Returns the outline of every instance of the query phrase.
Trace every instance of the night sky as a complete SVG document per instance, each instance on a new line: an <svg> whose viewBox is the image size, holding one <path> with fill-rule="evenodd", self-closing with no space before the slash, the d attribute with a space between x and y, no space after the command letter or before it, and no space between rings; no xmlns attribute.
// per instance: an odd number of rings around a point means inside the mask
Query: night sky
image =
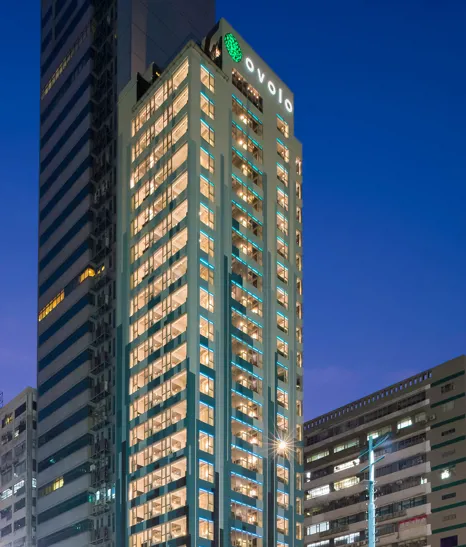
<svg viewBox="0 0 466 547"><path fill-rule="evenodd" d="M466 35L464 31L466 4L463 0L338 0L317 0L234 2L218 0L218 16L224 16L295 92L296 132L304 147L305 357L305 416L309 419L393 382L447 360L465 352L466 192ZM0 247L2 254L0 273L0 385L6 401L28 384L35 385L36 365L36 291L38 176L39 62L39 0L3 2L0 23L0 180L3 204L0 219Z"/></svg>

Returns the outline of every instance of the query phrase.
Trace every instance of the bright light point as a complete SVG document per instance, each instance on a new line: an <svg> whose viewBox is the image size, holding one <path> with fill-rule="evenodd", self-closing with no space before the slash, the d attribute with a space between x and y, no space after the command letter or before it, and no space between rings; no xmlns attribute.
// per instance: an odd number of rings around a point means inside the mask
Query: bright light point
<svg viewBox="0 0 466 547"><path fill-rule="evenodd" d="M287 448L287 442L283 440L282 439L279 443L278 447L280 451L285 451Z"/></svg>

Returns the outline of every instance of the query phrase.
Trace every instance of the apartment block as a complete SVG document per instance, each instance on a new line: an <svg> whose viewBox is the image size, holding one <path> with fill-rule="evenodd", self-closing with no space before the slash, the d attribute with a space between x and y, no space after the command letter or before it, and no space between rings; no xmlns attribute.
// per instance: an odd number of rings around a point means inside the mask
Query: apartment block
<svg viewBox="0 0 466 547"><path fill-rule="evenodd" d="M118 450L117 502L121 507L121 535L129 537L129 547L146 547L172 541L177 545L255 547L289 547L303 545L302 362L302 147L294 136L293 93L223 18L199 45L190 41L161 73L153 66L133 79L119 96L119 156L117 249L120 257L117 267L117 413L119 417L116 442Z"/></svg>
<svg viewBox="0 0 466 547"><path fill-rule="evenodd" d="M41 0L39 221L38 292L38 355L37 374L38 396L38 489L54 484L58 486L37 499L38 547L99 544L109 546L126 541L124 537L115 533L115 486L116 480L115 419L115 267L120 258L115 247L116 229L116 174L117 96L132 76L152 62L163 68L188 39L200 40L215 22L213 0L181 0L166 2L150 0Z"/></svg>
<svg viewBox="0 0 466 547"><path fill-rule="evenodd" d="M0 547L34 547L36 543L36 502L37 498L36 479L36 429L37 423L36 400L36 390L29 386L8 403L0 409L0 421L1 425L0 438Z"/></svg>
<svg viewBox="0 0 466 547"><path fill-rule="evenodd" d="M309 547L339 547L349 545L360 547L367 544L367 469L367 444L370 436L377 441L389 436L376 450L375 457L384 457L376 466L376 531L377 545L395 547L456 547L466 545L466 385L465 381L466 357L461 356L415 376L403 380L361 399L307 422L304 427L305 447L305 544Z"/></svg>

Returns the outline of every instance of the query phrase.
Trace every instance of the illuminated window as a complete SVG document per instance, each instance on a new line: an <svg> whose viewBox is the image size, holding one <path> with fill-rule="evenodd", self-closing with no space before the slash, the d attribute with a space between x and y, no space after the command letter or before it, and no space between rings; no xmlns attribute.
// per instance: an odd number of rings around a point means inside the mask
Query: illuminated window
<svg viewBox="0 0 466 547"><path fill-rule="evenodd" d="M302 303L298 301L296 303L296 316L300 319L304 318L303 317L303 312Z"/></svg>
<svg viewBox="0 0 466 547"><path fill-rule="evenodd" d="M325 521L317 524L312 525L307 527L306 534L307 535L311 535L329 530L329 521Z"/></svg>
<svg viewBox="0 0 466 547"><path fill-rule="evenodd" d="M296 327L296 339L298 343L302 343L303 341L303 334L302 327Z"/></svg>
<svg viewBox="0 0 466 547"><path fill-rule="evenodd" d="M285 509L288 509L289 505L289 494L280 490L277 490L277 505Z"/></svg>
<svg viewBox="0 0 466 547"><path fill-rule="evenodd" d="M413 425L413 421L412 421L411 417L407 417L397 422L397 429L400 430L410 426Z"/></svg>
<svg viewBox="0 0 466 547"><path fill-rule="evenodd" d="M277 128L285 137L289 137L289 126L287 122L282 118L278 115L277 116Z"/></svg>
<svg viewBox="0 0 466 547"><path fill-rule="evenodd" d="M200 374L199 387L201 393L203 393L208 396L213 397L214 397L214 380L211 378L202 374Z"/></svg>
<svg viewBox="0 0 466 547"><path fill-rule="evenodd" d="M307 499L314 499L314 498L326 495L330 493L330 485L323 485L325 486L318 487L310 490L307 495Z"/></svg>
<svg viewBox="0 0 466 547"><path fill-rule="evenodd" d="M298 295L302 295L302 280L301 278L297 278L296 281L296 292Z"/></svg>
<svg viewBox="0 0 466 547"><path fill-rule="evenodd" d="M239 91L241 91L248 100L262 112L263 110L263 99L256 89L235 69L233 69L232 74L232 82Z"/></svg>
<svg viewBox="0 0 466 547"><path fill-rule="evenodd" d="M199 519L199 535L200 537L205 539L212 540L214 539L214 524L212 521L205 519Z"/></svg>
<svg viewBox="0 0 466 547"><path fill-rule="evenodd" d="M261 163L262 163L263 159L263 152L262 147L256 140L251 137L237 124L234 121L232 124L232 137L233 141L237 147L242 149L250 153L254 159Z"/></svg>
<svg viewBox="0 0 466 547"><path fill-rule="evenodd" d="M38 318L39 322L43 320L46 316L52 312L58 304L64 300L65 296L64 290L62 290L59 294L52 299L40 312Z"/></svg>
<svg viewBox="0 0 466 547"><path fill-rule="evenodd" d="M287 259L288 257L288 245L282 238L278 237L277 237L277 251L283 258Z"/></svg>
<svg viewBox="0 0 466 547"><path fill-rule="evenodd" d="M200 347L200 363L210 368L214 368L214 352L208 348L202 345Z"/></svg>
<svg viewBox="0 0 466 547"><path fill-rule="evenodd" d="M335 538L334 539L334 545L338 545L353 544L359 541L360 536L360 532L357 532Z"/></svg>
<svg viewBox="0 0 466 547"><path fill-rule="evenodd" d="M360 460L359 458L355 458L355 459L338 465L334 466L334 473L336 473L356 466L360 464Z"/></svg>
<svg viewBox="0 0 466 547"><path fill-rule="evenodd" d="M302 368L303 364L303 356L302 352L298 350L296 353L296 365L301 368Z"/></svg>
<svg viewBox="0 0 466 547"><path fill-rule="evenodd" d="M288 468L285 467L277 464L277 477L282 483L287 484L288 484L289 480L289 472Z"/></svg>
<svg viewBox="0 0 466 547"><path fill-rule="evenodd" d="M277 276L282 282L287 283L288 281L288 269L286 266L279 262L277 262Z"/></svg>
<svg viewBox="0 0 466 547"><path fill-rule="evenodd" d="M296 208L296 219L298 223L302 223L302 208L298 206Z"/></svg>
<svg viewBox="0 0 466 547"><path fill-rule="evenodd" d="M301 247L302 245L302 232L300 230L296 230L296 242L297 246Z"/></svg>
<svg viewBox="0 0 466 547"><path fill-rule="evenodd" d="M200 402L199 407L199 419L203 422L213 426L214 424L214 408L211 406L204 403Z"/></svg>
<svg viewBox="0 0 466 547"><path fill-rule="evenodd" d="M215 118L215 109L214 104L205 94L201 92L200 97L200 105L202 112L203 112L208 116L213 119Z"/></svg>
<svg viewBox="0 0 466 547"><path fill-rule="evenodd" d="M215 188L214 184L207 179L207 178L202 175L200 177L200 188L201 194L207 198L209 200L213 202L214 200L214 196Z"/></svg>
<svg viewBox="0 0 466 547"><path fill-rule="evenodd" d="M392 427L390 426L386 426L378 430L372 432L367 435L367 439L369 439L369 437L372 437L373 439L377 439L377 438L386 434L392 431Z"/></svg>
<svg viewBox="0 0 466 547"><path fill-rule="evenodd" d="M303 414L303 405L301 400L297 400L296 403L297 415L301 417ZM298 391L302 391L302 389L298 387L297 386Z"/></svg>
<svg viewBox="0 0 466 547"><path fill-rule="evenodd" d="M214 212L208 208L208 207L201 203L200 206L200 218L201 222L207 226L212 229L214 229Z"/></svg>
<svg viewBox="0 0 466 547"><path fill-rule="evenodd" d="M288 163L289 161L289 150L287 146L279 139L277 139L277 153L284 161Z"/></svg>
<svg viewBox="0 0 466 547"><path fill-rule="evenodd" d="M277 229L281 231L283 234L288 235L288 221L286 217L281 213L277 211L276 221Z"/></svg>
<svg viewBox="0 0 466 547"><path fill-rule="evenodd" d="M302 490L303 484L303 480L302 473L296 473L295 477L296 489L298 490Z"/></svg>
<svg viewBox="0 0 466 547"><path fill-rule="evenodd" d="M201 147L200 152L200 162L201 166L210 172L213 173L215 169L215 161L213 156Z"/></svg>
<svg viewBox="0 0 466 547"><path fill-rule="evenodd" d="M277 287L277 302L287 309L288 309L288 292L283 289L279 287Z"/></svg>
<svg viewBox="0 0 466 547"><path fill-rule="evenodd" d="M202 232L200 234L200 249L206 253L210 256L214 257L214 239Z"/></svg>
<svg viewBox="0 0 466 547"><path fill-rule="evenodd" d="M240 152L233 147L232 154L232 165L236 168L241 171L241 173L261 189L263 185L263 173L251 162Z"/></svg>
<svg viewBox="0 0 466 547"><path fill-rule="evenodd" d="M288 519L284 517L278 516L277 517L276 523L277 529L277 531L285 535L289 534L288 533L289 527L288 528L289 523Z"/></svg>
<svg viewBox="0 0 466 547"><path fill-rule="evenodd" d="M215 143L215 135L214 131L207 123L202 120L201 119L200 126L200 133L202 138L211 145L213 146Z"/></svg>
<svg viewBox="0 0 466 547"><path fill-rule="evenodd" d="M326 547L329 545L330 541L331 540L325 540L321 541L308 544L307 547Z"/></svg>
<svg viewBox="0 0 466 547"><path fill-rule="evenodd" d="M70 49L67 53L58 67L55 71L50 79L47 83L42 90L41 95L41 100L47 95L54 85L60 76L69 64L82 43L83 43L89 33L90 25L87 25L78 37Z"/></svg>
<svg viewBox="0 0 466 547"><path fill-rule="evenodd" d="M348 448L357 447L359 446L359 439L354 439L350 440L345 442L345 443L338 445L333 448L333 452L335 453L348 449Z"/></svg>
<svg viewBox="0 0 466 547"><path fill-rule="evenodd" d="M214 495L212 492L200 489L199 494L199 508L212 512L214 511Z"/></svg>
<svg viewBox="0 0 466 547"><path fill-rule="evenodd" d="M277 363L277 378L281 381L287 383L288 381L288 368L284 365L280 363Z"/></svg>
<svg viewBox="0 0 466 547"><path fill-rule="evenodd" d="M288 357L288 343L284 340L279 337L277 337L277 352L282 356L286 358Z"/></svg>
<svg viewBox="0 0 466 547"><path fill-rule="evenodd" d="M302 258L301 254L297 253L296 256L296 266L298 270L298 271L302 271Z"/></svg>
<svg viewBox="0 0 466 547"><path fill-rule="evenodd" d="M277 401L278 405L282 406L283 408L288 409L288 393L283 390L279 388L277 388Z"/></svg>
<svg viewBox="0 0 466 547"><path fill-rule="evenodd" d="M64 485L64 480L63 476L56 479L50 484L47 485L40 488L38 492L38 496L41 497L45 496L63 487Z"/></svg>
<svg viewBox="0 0 466 547"><path fill-rule="evenodd" d="M188 87L186 87L176 98L173 104L169 104L155 122L148 126L147 129L140 134L132 147L132 161L134 162L171 122L174 117L185 107L188 101ZM188 127L188 121L186 115L182 122L177 125L175 129L171 132L171 139L165 139L165 143L160 141L151 151L152 161L158 161L164 153L165 154L169 147L176 143L186 132Z"/></svg>
<svg viewBox="0 0 466 547"><path fill-rule="evenodd" d="M25 486L25 482L24 479L16 483L13 487L13 491L15 494L21 489Z"/></svg>
<svg viewBox="0 0 466 547"><path fill-rule="evenodd" d="M299 515L302 515L303 513L303 498L301 497L296 497L295 500L296 513Z"/></svg>
<svg viewBox="0 0 466 547"><path fill-rule="evenodd" d="M288 211L288 197L286 193L282 190L278 188L277 189L277 203L286 211Z"/></svg>
<svg viewBox="0 0 466 547"><path fill-rule="evenodd" d="M79 279L79 283L81 283L86 279L89 277L94 277L96 274L93 268L86 268L82 274L80 274ZM99 272L100 274L100 269Z"/></svg>
<svg viewBox="0 0 466 547"><path fill-rule="evenodd" d="M215 78L213 74L205 67L202 64L200 70L200 75L201 83L205 86L206 86L208 90L214 92L215 90Z"/></svg>
<svg viewBox="0 0 466 547"><path fill-rule="evenodd" d="M261 212L263 208L262 203L263 199L258 193L242 181L239 177L232 173L232 188L233 192L245 202L251 205L256 211Z"/></svg>
<svg viewBox="0 0 466 547"><path fill-rule="evenodd" d="M201 261L200 266L200 278L206 281L210 284L214 284L214 269L211 265Z"/></svg>
<svg viewBox="0 0 466 547"><path fill-rule="evenodd" d="M210 454L214 454L214 437L206 432L200 431L199 434L199 449Z"/></svg>
<svg viewBox="0 0 466 547"><path fill-rule="evenodd" d="M238 116L240 121L246 126L252 129L257 135L261 136L263 133L263 127L262 123L259 118L248 109L237 97L233 95L232 102L232 110L235 115Z"/></svg>
<svg viewBox="0 0 466 547"><path fill-rule="evenodd" d="M451 478L452 474L451 470L447 468L448 469L444 469L441 473L440 476L442 480L447 480Z"/></svg>
<svg viewBox="0 0 466 547"><path fill-rule="evenodd" d="M282 434L287 434L289 431L289 421L287 417L280 414L277 414L277 430Z"/></svg>
<svg viewBox="0 0 466 547"><path fill-rule="evenodd" d="M360 483L360 478L356 476L353 476L334 483L334 488L336 491L348 488L356 485Z"/></svg>
<svg viewBox="0 0 466 547"><path fill-rule="evenodd" d="M200 335L212 341L214 340L214 327L213 322L210 321L202 316L200 318Z"/></svg>
<svg viewBox="0 0 466 547"><path fill-rule="evenodd" d="M286 186L288 186L288 181L289 177L288 175L288 171L284 166L279 163L277 163L277 178Z"/></svg>
<svg viewBox="0 0 466 547"><path fill-rule="evenodd" d="M298 199L302 199L302 185L300 181L297 181L296 184L296 195Z"/></svg>
<svg viewBox="0 0 466 547"><path fill-rule="evenodd" d="M302 174L302 162L301 158L297 157L296 158L296 171L297 175L301 176Z"/></svg>
<svg viewBox="0 0 466 547"><path fill-rule="evenodd" d="M214 481L214 467L211 463L201 460L199 462L199 478L202 480L207 481L213 483Z"/></svg>
<svg viewBox="0 0 466 547"><path fill-rule="evenodd" d="M277 327L282 331L285 333L288 333L288 329L289 321L287 317L279 312L278 311L276 315L277 317Z"/></svg>
<svg viewBox="0 0 466 547"><path fill-rule="evenodd" d="M200 306L206 309L210 312L214 312L214 295L210 293L206 290L202 288L200 288Z"/></svg>

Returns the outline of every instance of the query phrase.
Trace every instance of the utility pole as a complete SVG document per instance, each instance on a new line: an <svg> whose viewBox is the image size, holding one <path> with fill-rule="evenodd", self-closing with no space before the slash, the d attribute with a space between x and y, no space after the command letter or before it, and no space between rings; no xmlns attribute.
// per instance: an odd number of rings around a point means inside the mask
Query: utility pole
<svg viewBox="0 0 466 547"><path fill-rule="evenodd" d="M361 470L361 473L367 470L369 471L368 490L368 547L375 547L376 541L376 530L375 497L375 465L385 457L383 455L376 459L375 458L375 450L383 444L390 436L389 434L381 438L379 441L374 444L375 439L371 436L368 437L368 450L362 453L360 457L362 457L367 454L369 463L366 467Z"/></svg>

